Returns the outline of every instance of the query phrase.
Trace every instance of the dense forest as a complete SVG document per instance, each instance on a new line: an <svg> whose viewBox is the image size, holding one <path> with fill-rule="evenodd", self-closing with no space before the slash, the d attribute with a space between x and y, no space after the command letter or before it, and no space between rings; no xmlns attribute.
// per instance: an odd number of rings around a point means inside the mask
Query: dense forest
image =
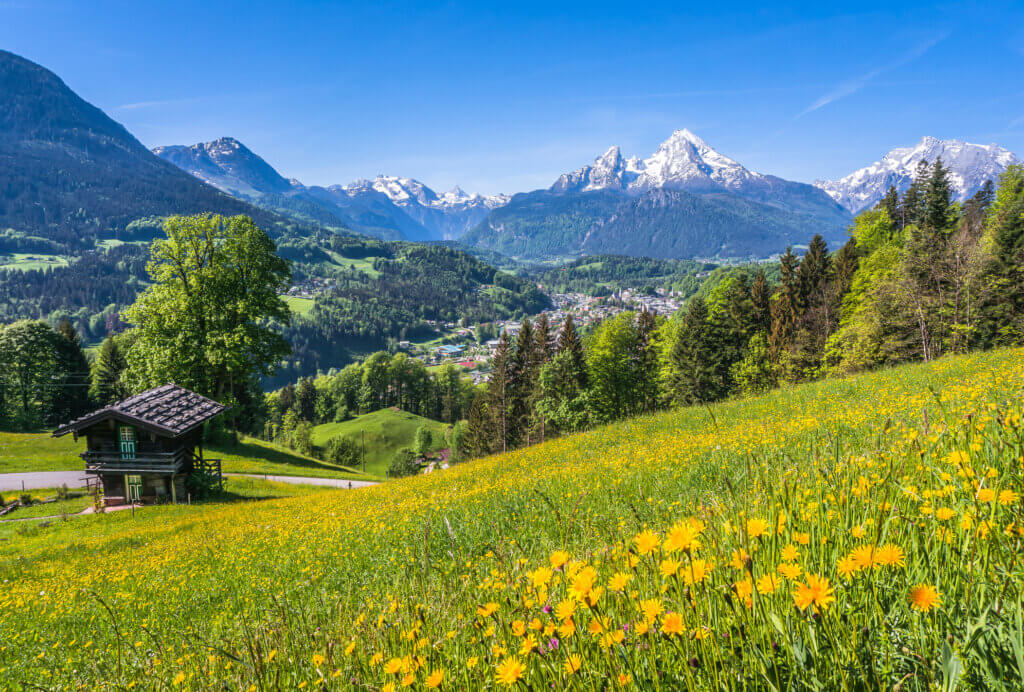
<svg viewBox="0 0 1024 692"><path fill-rule="evenodd" d="M366 241L338 238L325 245L326 250L342 258L372 260L369 269L329 270L336 285L318 298L309 317L297 317L284 333L294 350L274 382L281 384L350 362L356 355L378 350L397 340L428 338L437 334L429 322L472 324L538 313L551 305L548 297L527 280L499 271L463 252L439 245L424 245L400 242ZM316 248L297 243L281 246L284 256L292 258L297 277L325 272L325 264L299 262L299 252L317 252Z"/></svg>
<svg viewBox="0 0 1024 692"><path fill-rule="evenodd" d="M586 339L579 335L570 317L555 335L544 319L536 325L526 322L514 341L503 335L488 385L477 393L470 408L464 453L481 456L529 444L564 431L572 431L669 406L710 402L734 395L754 394L779 385L915 360L927 361L949 353L1024 342L1024 167L1012 166L1002 177L997 191L990 182L964 204L952 203L948 174L940 160L920 166L913 184L900 196L894 188L878 205L855 218L849 241L833 254L818 234L801 257L788 248L773 271L734 269L669 319L644 313L625 313L601 323ZM767 279L777 270L778 282Z"/></svg>
<svg viewBox="0 0 1024 692"><path fill-rule="evenodd" d="M691 294L699 284L702 277L718 265L691 260L668 260L618 255L588 255L556 267L533 267L526 274L551 293L575 292L595 296L606 296L623 289L634 289L652 295L657 287Z"/></svg>

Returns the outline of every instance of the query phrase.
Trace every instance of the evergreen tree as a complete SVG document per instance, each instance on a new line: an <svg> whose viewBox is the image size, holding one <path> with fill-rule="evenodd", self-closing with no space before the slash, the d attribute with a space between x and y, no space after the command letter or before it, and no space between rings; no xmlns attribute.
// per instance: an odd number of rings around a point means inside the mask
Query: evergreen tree
<svg viewBox="0 0 1024 692"><path fill-rule="evenodd" d="M800 261L793 251L792 247L788 247L780 259L780 290L777 298L772 304L772 330L770 340L771 347L777 353L784 349L788 344L796 327L797 320L802 311L800 301L801 288L798 273Z"/></svg>
<svg viewBox="0 0 1024 692"><path fill-rule="evenodd" d="M885 195L875 206L875 210L885 210L888 214L890 219L897 219L900 205L899 193L894 185L890 185Z"/></svg>
<svg viewBox="0 0 1024 692"><path fill-rule="evenodd" d="M89 411L90 405L88 390L90 382L90 366L82 346L81 338L68 319L63 319L58 323L55 334L56 368L59 375L53 391L53 396L51 418L52 422L64 422L83 415Z"/></svg>
<svg viewBox="0 0 1024 692"><path fill-rule="evenodd" d="M919 225L928 232L935 235L943 235L947 232L953 221L951 206L951 185L949 179L948 171L942 164L941 158L937 158L932 167L924 189L921 213Z"/></svg>
<svg viewBox="0 0 1024 692"><path fill-rule="evenodd" d="M771 328L771 305L772 289L768 283L767 278L763 269L759 269L751 286L752 322L755 331L767 334Z"/></svg>
<svg viewBox="0 0 1024 692"><path fill-rule="evenodd" d="M923 215L924 203L924 192L927 182L931 175L929 161L923 160L918 163L912 183L904 193L900 201L898 212L896 218L901 231L908 226L919 224Z"/></svg>
<svg viewBox="0 0 1024 692"><path fill-rule="evenodd" d="M572 377L577 380L581 388L586 388L588 384L588 379L586 365L586 357L582 341L576 329L573 317L569 313L564 321L557 340L557 352L570 354Z"/></svg>
<svg viewBox="0 0 1024 692"><path fill-rule="evenodd" d="M295 396L295 406L298 417L302 420L313 423L316 423L316 409L318 394L311 378L304 378L300 380Z"/></svg>
<svg viewBox="0 0 1024 692"><path fill-rule="evenodd" d="M989 259L984 269L984 275L986 296L982 308L983 315L979 331L980 341L983 346L998 344L1024 344L1024 165L1011 165L1001 176L999 189L989 211L985 232L987 243L990 248Z"/></svg>
<svg viewBox="0 0 1024 692"><path fill-rule="evenodd" d="M669 386L672 399L679 404L691 404L712 401L725 395L726 390L722 375L720 352L708 315L707 305L699 296L689 302L670 354L671 365Z"/></svg>
<svg viewBox="0 0 1024 692"><path fill-rule="evenodd" d="M512 346L507 332L503 331L497 348L491 362L491 373L488 381L486 406L490 413L485 419L492 427L487 437L496 441L496 445L488 445L494 451L508 451L511 441L509 416L511 399L510 382L512 376L513 362Z"/></svg>
<svg viewBox="0 0 1024 692"><path fill-rule="evenodd" d="M541 365L549 361L553 354L554 348L549 320L546 313L542 313L538 319L534 329L534 338L535 342L534 351L539 364Z"/></svg>
<svg viewBox="0 0 1024 692"><path fill-rule="evenodd" d="M128 396L128 392L120 376L127 366L117 336L108 336L101 344L92 367L89 396L97 405L104 406L122 400Z"/></svg>
<svg viewBox="0 0 1024 692"><path fill-rule="evenodd" d="M655 339L658 321L653 313L645 309L636 315L636 338L634 348L635 389L639 412L651 412L657 409L660 397L659 378L659 354Z"/></svg>

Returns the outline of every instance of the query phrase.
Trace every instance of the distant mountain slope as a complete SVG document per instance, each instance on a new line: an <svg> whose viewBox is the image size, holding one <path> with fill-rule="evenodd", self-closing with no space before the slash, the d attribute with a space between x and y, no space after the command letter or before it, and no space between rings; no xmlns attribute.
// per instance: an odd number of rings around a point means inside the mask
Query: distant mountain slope
<svg viewBox="0 0 1024 692"><path fill-rule="evenodd" d="M516 195L507 206L492 211L485 220L462 239L507 254L530 256L602 252L680 259L699 257L758 257L778 252L788 244L806 243L813 233L821 233L833 243L842 242L851 215L818 188L751 171L720 153L686 129L675 131L648 159L624 158L617 146L610 149L591 164L559 177L549 190Z"/></svg>
<svg viewBox="0 0 1024 692"><path fill-rule="evenodd" d="M419 181L403 177L380 176L372 180L359 180L347 185L306 186L296 180L287 180L265 161L235 139L226 137L214 141L187 146L164 146L155 148L152 152L187 172L225 192L278 212L327 224L342 225L387 239L430 240L457 239L483 219L489 211L508 202L507 195L488 196L466 193L457 187L441 196Z"/></svg>
<svg viewBox="0 0 1024 692"><path fill-rule="evenodd" d="M228 214L250 213L261 225L277 225L282 219L220 192L153 155L124 128L78 96L51 71L11 53L0 50L0 228L10 228L69 243L80 243L84 238L122 230L131 220L148 216L213 211Z"/></svg>
<svg viewBox="0 0 1024 692"><path fill-rule="evenodd" d="M994 144L986 145L974 144L956 140L940 140L933 137L924 137L914 146L893 149L879 160L839 180L819 180L814 184L854 214L877 203L892 185L902 193L911 183L918 164L921 160L933 162L939 157L950 172L950 179L957 199L961 201L971 196L989 179L997 183L999 175L1010 165L1022 163L1015 154Z"/></svg>

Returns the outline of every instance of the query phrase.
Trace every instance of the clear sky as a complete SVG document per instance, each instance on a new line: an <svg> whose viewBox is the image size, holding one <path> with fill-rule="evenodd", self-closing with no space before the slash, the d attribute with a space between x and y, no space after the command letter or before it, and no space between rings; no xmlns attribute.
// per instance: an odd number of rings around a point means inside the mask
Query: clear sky
<svg viewBox="0 0 1024 692"><path fill-rule="evenodd" d="M440 191L458 183L471 192L513 192L549 186L559 174L587 163L615 143L628 155L646 156L675 129L688 127L720 151L755 170L801 181L840 176L871 162L893 147L912 144L925 135L1002 145L1024 155L1024 2L813 2L771 7L770 3L600 2L289 2L0 0L0 46L54 70L70 87L124 125L147 146L190 143L235 136L285 175L309 184L343 183L381 173L414 177Z"/></svg>

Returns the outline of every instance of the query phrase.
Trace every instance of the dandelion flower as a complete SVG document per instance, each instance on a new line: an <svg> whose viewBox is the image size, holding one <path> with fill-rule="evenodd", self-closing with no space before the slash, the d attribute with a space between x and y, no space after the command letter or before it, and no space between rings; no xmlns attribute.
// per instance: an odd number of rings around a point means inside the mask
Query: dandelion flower
<svg viewBox="0 0 1024 692"><path fill-rule="evenodd" d="M905 566L905 558L904 551L899 547L893 544L885 544L877 548L874 553L873 564L877 566Z"/></svg>
<svg viewBox="0 0 1024 692"><path fill-rule="evenodd" d="M911 589L909 595L909 600L912 607L920 612L926 613L941 606L941 595L935 587L924 584L919 584Z"/></svg>
<svg viewBox="0 0 1024 692"><path fill-rule="evenodd" d="M672 636L684 633L686 630L681 614L674 612L669 612L662 618L661 631L666 634Z"/></svg>
<svg viewBox="0 0 1024 692"><path fill-rule="evenodd" d="M523 677L525 670L524 665L515 657L510 657L503 660L497 667L497 673L496 678L498 682L510 687L514 685Z"/></svg>
<svg viewBox="0 0 1024 692"><path fill-rule="evenodd" d="M482 606L478 607L477 614L481 617L485 618L491 616L498 608L498 603L490 602Z"/></svg>
<svg viewBox="0 0 1024 692"><path fill-rule="evenodd" d="M781 551L782 559L787 562L795 562L799 556L799 550L795 545L789 544Z"/></svg>
<svg viewBox="0 0 1024 692"><path fill-rule="evenodd" d="M558 569L565 565L570 558L570 554L567 551L557 550L550 555L549 561L552 569Z"/></svg>
<svg viewBox="0 0 1024 692"><path fill-rule="evenodd" d="M582 659L579 654L572 654L564 661L563 668L568 675L573 675L580 670L582 663Z"/></svg>
<svg viewBox="0 0 1024 692"><path fill-rule="evenodd" d="M444 677L444 671L438 670L430 673L425 680L425 684L428 689L435 689L440 688Z"/></svg>
<svg viewBox="0 0 1024 692"><path fill-rule="evenodd" d="M646 530L634 537L634 541L638 553L642 555L647 555L653 552L659 544L660 540L656 534L650 530Z"/></svg>
<svg viewBox="0 0 1024 692"><path fill-rule="evenodd" d="M819 612L835 601L834 591L827 578L808 574L804 584L799 584L793 596L796 606L801 609L806 609L810 606L814 607L815 611Z"/></svg>
<svg viewBox="0 0 1024 692"><path fill-rule="evenodd" d="M761 537L766 534L769 528L769 524L766 520L758 518L747 520L746 525L747 534L750 539Z"/></svg>

